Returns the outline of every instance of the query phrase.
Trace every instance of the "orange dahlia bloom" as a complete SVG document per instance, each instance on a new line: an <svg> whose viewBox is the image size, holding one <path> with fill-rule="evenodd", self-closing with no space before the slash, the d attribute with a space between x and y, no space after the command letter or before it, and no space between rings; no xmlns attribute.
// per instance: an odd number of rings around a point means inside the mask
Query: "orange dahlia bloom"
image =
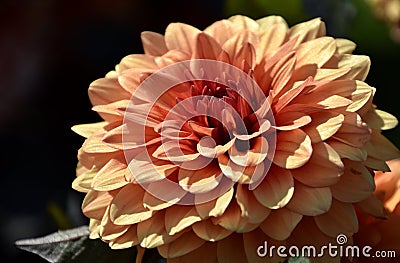
<svg viewBox="0 0 400 263"><path fill-rule="evenodd" d="M375 172L375 180L376 186L375 195L384 205L387 214L387 218L381 219L362 214L359 215L360 220L360 231L355 236L355 243L361 245L368 245L373 248L372 255L374 255L375 251L383 251L387 254L388 251L395 251L395 258L389 256L380 258L364 258L359 261L362 262L398 262L400 255L400 181L400 159L395 159L387 162L392 172L383 172L379 171ZM381 207L375 206L375 208L381 209Z"/></svg>
<svg viewBox="0 0 400 263"><path fill-rule="evenodd" d="M399 156L399 151L379 132L397 125L396 117L374 108L372 101L375 90L364 82L370 66L369 57L351 54L355 47L354 42L325 36L325 25L320 19L314 19L289 28L282 17L270 16L255 21L245 16L235 16L216 22L203 31L183 23L173 23L168 26L164 35L145 31L141 35L145 54L128 55L105 77L90 84L89 95L94 109L105 121L97 123L74 126L72 130L87 138L78 154L77 178L73 182L73 189L87 193L82 205L83 213L90 218L91 238L100 238L115 249L128 247L157 248L160 254L172 262L275 262L278 258L261 258L256 249L266 241L276 245L326 244L335 241L338 234L343 234L350 238L359 230L355 207L361 206L365 212L383 218L385 212L369 209L370 205L375 204L373 170L389 171L385 161Z"/></svg>

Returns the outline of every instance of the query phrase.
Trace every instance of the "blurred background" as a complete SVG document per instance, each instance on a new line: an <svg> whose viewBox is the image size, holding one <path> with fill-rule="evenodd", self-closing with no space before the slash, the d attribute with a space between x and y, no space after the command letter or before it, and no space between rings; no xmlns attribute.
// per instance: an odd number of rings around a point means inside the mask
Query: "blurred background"
<svg viewBox="0 0 400 263"><path fill-rule="evenodd" d="M315 17L321 17L326 23L329 36L350 38L358 44L355 54L365 54L371 56L372 66L366 83L377 88L375 103L382 109L400 117L399 93L400 89L399 73L400 45L400 0L217 0L189 1L95 0L78 1L56 0L0 0L0 111L1 175L3 187L0 192L0 247L2 262L45 262L38 256L18 250L13 245L15 240L40 236L62 229L87 224L87 219L81 215L80 205L84 195L71 190L71 184L75 176L76 154L84 139L70 131L70 127L76 124L100 121L99 117L93 112L87 94L87 88L92 81L103 76L117 64L124 55L143 52L140 41L140 32L147 30L162 33L170 22L184 22L203 29L215 21L237 13L257 18L272 14L283 15L290 25ZM400 147L399 127L385 133L396 145Z"/></svg>

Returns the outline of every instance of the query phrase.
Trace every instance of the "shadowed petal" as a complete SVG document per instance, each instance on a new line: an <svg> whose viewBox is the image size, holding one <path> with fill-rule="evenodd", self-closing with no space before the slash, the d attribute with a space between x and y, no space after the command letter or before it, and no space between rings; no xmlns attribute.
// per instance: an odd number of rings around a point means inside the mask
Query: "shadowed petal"
<svg viewBox="0 0 400 263"><path fill-rule="evenodd" d="M242 234L233 234L228 237L222 240L217 243L217 250L218 262L221 263L240 263L247 262L243 245L243 238Z"/></svg>
<svg viewBox="0 0 400 263"><path fill-rule="evenodd" d="M375 188L375 184L371 173L364 165L358 162L348 160L344 159L343 161L345 165L345 170L338 183L332 186L331 187L332 196L336 199L342 202L351 203L359 202L365 199L372 194Z"/></svg>
<svg viewBox="0 0 400 263"><path fill-rule="evenodd" d="M157 247L158 250L161 256L162 256L169 259L174 258L180 257L201 247L205 242L203 239L201 239L194 234L193 231L189 231L185 233L184 233L179 237L175 240L170 243Z"/></svg>
<svg viewBox="0 0 400 263"><path fill-rule="evenodd" d="M208 220L203 220L192 225L192 228L196 235L205 240L215 242L223 239L230 235L233 231L228 230L218 225L213 223L210 219L206 219Z"/></svg>
<svg viewBox="0 0 400 263"><path fill-rule="evenodd" d="M147 219L153 215L153 211L148 210L144 207L142 202L145 191L141 186L136 184L130 183L122 188L115 197L111 204L110 211L110 217L114 224L121 225L125 225L134 224Z"/></svg>
<svg viewBox="0 0 400 263"><path fill-rule="evenodd" d="M332 195L329 187L320 187L316 188L307 186L299 182L295 181L295 189L294 194L292 198L286 207L292 211L305 215L310 216L314 216L322 214L326 212L330 209L332 200Z"/></svg>
<svg viewBox="0 0 400 263"><path fill-rule="evenodd" d="M169 235L173 235L179 232L197 222L201 220L201 218L198 214L194 206L186 206L176 205L166 209L165 216L165 226L166 230Z"/></svg>
<svg viewBox="0 0 400 263"><path fill-rule="evenodd" d="M331 209L327 213L320 215L314 217L315 222L320 230L327 235L332 237L336 237L340 234L343 234L347 236L351 236L358 231L358 223L356 214L352 204L344 203L333 199Z"/></svg>
<svg viewBox="0 0 400 263"><path fill-rule="evenodd" d="M249 223L259 224L261 222L270 214L270 209L267 208L259 203L252 192L248 188L245 184L238 184L236 191L236 200L241 210L241 216L247 219Z"/></svg>
<svg viewBox="0 0 400 263"><path fill-rule="evenodd" d="M291 234L294 229L303 217L301 214L297 213L285 208L272 211L265 221L260 224L262 231L270 237L276 240L286 240Z"/></svg>

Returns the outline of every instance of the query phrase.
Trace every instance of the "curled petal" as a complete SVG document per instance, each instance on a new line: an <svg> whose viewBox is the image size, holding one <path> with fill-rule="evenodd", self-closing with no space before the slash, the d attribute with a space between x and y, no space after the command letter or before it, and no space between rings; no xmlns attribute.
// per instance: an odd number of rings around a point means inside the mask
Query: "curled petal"
<svg viewBox="0 0 400 263"><path fill-rule="evenodd" d="M216 217L222 215L225 211L232 199L234 190L231 188L223 194L216 198L210 201L203 203L198 203L197 199L197 195L195 196L196 208L197 211L199 215L203 218L211 217L212 216Z"/></svg>
<svg viewBox="0 0 400 263"><path fill-rule="evenodd" d="M277 134L277 144L273 162L277 165L283 168L290 169L298 168L303 165L308 161L311 156L313 150L312 149L311 140L309 136L300 129L296 129L289 131L282 131Z"/></svg>
<svg viewBox="0 0 400 263"><path fill-rule="evenodd" d="M72 184L72 188L80 192L83 192L86 193L93 189L92 188L91 186L93 178L96 176L97 172L96 170L91 170L85 169L85 171L75 178Z"/></svg>
<svg viewBox="0 0 400 263"><path fill-rule="evenodd" d="M250 149L246 151L239 151L236 146L233 146L233 147L229 149L229 156L232 161L237 164L241 166L254 166L259 164L264 161L267 156L268 152L269 146L267 139L264 137L257 137L251 141L251 149Z"/></svg>
<svg viewBox="0 0 400 263"><path fill-rule="evenodd" d="M120 236L112 240L111 240L109 244L112 249L122 249L129 248L138 244L137 230L137 226L135 225L131 225L128 230Z"/></svg>
<svg viewBox="0 0 400 263"><path fill-rule="evenodd" d="M308 124L313 120L310 116L300 112L286 112L284 113L278 114L275 118L276 123L276 127L274 127L278 130L294 130L294 129L302 127Z"/></svg>
<svg viewBox="0 0 400 263"><path fill-rule="evenodd" d="M248 30L256 32L258 30L259 26L259 25L257 22L250 18L246 16L240 15L234 15L227 19L232 22L234 27L235 27L238 29L248 29Z"/></svg>
<svg viewBox="0 0 400 263"><path fill-rule="evenodd" d="M322 22L320 18L316 18L306 22L300 23L290 28L288 34L289 39L291 39L297 37L297 41L296 46L300 44L301 43L309 41L323 36L326 34L326 30L324 22Z"/></svg>
<svg viewBox="0 0 400 263"><path fill-rule="evenodd" d="M101 220L108 206L109 206L115 195L115 192L103 192L92 190L86 194L86 195L82 203L82 210L83 212L87 217L96 219Z"/></svg>
<svg viewBox="0 0 400 263"><path fill-rule="evenodd" d="M128 183L125 179L126 168L127 168L126 164L120 160L116 159L111 159L97 174L93 179L92 184L93 189L100 191L108 191L116 189L128 184Z"/></svg>
<svg viewBox="0 0 400 263"><path fill-rule="evenodd" d="M165 230L164 223L164 212L157 212L150 218L146 220L142 221L137 224L137 235L140 242L140 246L147 248L154 248L170 242L180 237L180 233L173 236L168 235Z"/></svg>
<svg viewBox="0 0 400 263"><path fill-rule="evenodd" d="M211 158L216 158L223 154L230 149L233 145L235 141L235 137L224 145L216 145L215 140L211 137L204 137L198 142L197 147L197 149L200 154L206 157Z"/></svg>
<svg viewBox="0 0 400 263"><path fill-rule="evenodd" d="M135 224L143 220L150 218L154 213L143 206L143 201L144 191L140 185L130 183L121 189L115 197L112 202L110 208L110 217L113 223L117 225L126 225Z"/></svg>
<svg viewBox="0 0 400 263"><path fill-rule="evenodd" d="M214 164L211 164L203 168L194 170L190 170L181 168L180 167L178 176L179 184L182 188L192 193L205 193L210 191L217 187L219 183L222 178L222 173L218 166Z"/></svg>
<svg viewBox="0 0 400 263"><path fill-rule="evenodd" d="M397 126L398 122L397 118L387 112L372 108L363 116L363 120L367 123L370 128L378 130L386 130L391 129Z"/></svg>
<svg viewBox="0 0 400 263"><path fill-rule="evenodd" d="M103 78L96 80L91 83L88 92L90 100L93 106L99 105L103 105L122 100L129 98L132 95L122 88L119 83L117 78Z"/></svg>
<svg viewBox="0 0 400 263"><path fill-rule="evenodd" d="M236 202L232 201L226 210L221 216L214 218L210 219L214 222L228 230L237 232L238 233L242 233L250 231L254 229L259 225L257 224L253 224L248 222L248 220L242 217L241 214L241 210L239 206Z"/></svg>

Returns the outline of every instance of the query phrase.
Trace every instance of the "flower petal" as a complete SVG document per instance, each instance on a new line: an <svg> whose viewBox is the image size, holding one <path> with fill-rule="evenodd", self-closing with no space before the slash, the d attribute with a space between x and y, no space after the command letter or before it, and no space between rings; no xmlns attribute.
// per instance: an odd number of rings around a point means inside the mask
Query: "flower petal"
<svg viewBox="0 0 400 263"><path fill-rule="evenodd" d="M340 234L343 234L349 237L358 231L358 222L356 214L353 205L348 203L344 203L333 199L331 207L329 211L323 214L314 217L315 222L320 230L327 235L332 237L336 237Z"/></svg>
<svg viewBox="0 0 400 263"><path fill-rule="evenodd" d="M375 188L375 184L371 172L362 164L358 162L343 159L345 170L338 183L332 186L331 187L332 196L336 199L342 202L351 203L359 202L365 199L370 196L373 192Z"/></svg>
<svg viewBox="0 0 400 263"><path fill-rule="evenodd" d="M201 31L196 28L186 24L180 23L170 23L166 29L165 35L165 39L166 45L169 50L173 50L175 49L186 52L186 53L191 54L196 50L194 50L197 36Z"/></svg>
<svg viewBox="0 0 400 263"><path fill-rule="evenodd" d="M312 152L311 140L309 136L300 129L297 129L289 131L282 131L277 134L277 142L276 149L273 162L282 168L291 169L297 168L303 165L308 161L311 156Z"/></svg>
<svg viewBox="0 0 400 263"><path fill-rule="evenodd" d="M197 34L196 51L192 56L197 59L211 59L216 60L221 52L222 51L221 47L215 39L208 35L204 33Z"/></svg>
<svg viewBox="0 0 400 263"><path fill-rule="evenodd" d="M145 191L141 186L136 184L130 183L122 188L118 193L113 200L111 204L110 211L110 216L113 223L117 225L126 225L135 224L139 222L147 219L151 217L154 213L143 206L143 198Z"/></svg>
<svg viewBox="0 0 400 263"><path fill-rule="evenodd" d="M117 78L102 78L92 82L89 87L89 91L88 92L90 100L93 106L100 105L110 104L110 103L126 99L131 97L131 94L130 94L120 86Z"/></svg>
<svg viewBox="0 0 400 263"><path fill-rule="evenodd" d="M210 201L203 203L196 203L197 195L195 196L196 208L196 209L198 213L202 218L206 218L212 216L216 217L222 215L225 211L232 199L234 191L232 187L230 189L220 196Z"/></svg>
<svg viewBox="0 0 400 263"><path fill-rule="evenodd" d="M229 149L229 157L235 164L246 167L247 166L254 166L259 164L264 161L267 156L269 147L268 140L264 137L260 136L251 140L250 145L250 149L246 151L239 151L235 145Z"/></svg>
<svg viewBox="0 0 400 263"><path fill-rule="evenodd" d="M170 259L180 257L189 253L193 251L202 246L205 242L203 239L201 239L195 235L192 231L189 231L184 233L179 237L175 240L170 243L162 245L157 247L158 251L162 257Z"/></svg>
<svg viewBox="0 0 400 263"><path fill-rule="evenodd" d="M241 210L241 217L246 218L249 223L259 224L261 222L269 215L270 209L267 208L259 203L252 192L243 184L238 184L236 190L236 200Z"/></svg>
<svg viewBox="0 0 400 263"><path fill-rule="evenodd" d="M302 127L308 124L313 120L310 116L300 112L286 112L284 113L278 114L275 118L276 126L274 127L278 130L294 130L294 129Z"/></svg>
<svg viewBox="0 0 400 263"><path fill-rule="evenodd" d="M364 149L368 152L368 156L372 157L377 159L386 161L398 158L400 157L400 152L395 145L380 133L376 131L372 130L372 135L370 141L365 144Z"/></svg>
<svg viewBox="0 0 400 263"><path fill-rule="evenodd" d="M346 158L355 161L365 161L367 158L367 153L368 152L363 149L351 146L342 142L336 141L329 141L328 144L338 153L341 158Z"/></svg>
<svg viewBox="0 0 400 263"><path fill-rule="evenodd" d="M320 37L303 43L298 46L296 53L297 59L296 68L299 68L304 65L309 64L317 64L318 67L322 67L333 55L336 49L336 44L333 38L329 37Z"/></svg>
<svg viewBox="0 0 400 263"><path fill-rule="evenodd" d="M147 31L145 31L141 33L141 39L143 46L144 52L147 54L155 56L161 56L167 52L168 51L167 47L165 43L164 36L158 33Z"/></svg>
<svg viewBox="0 0 400 263"><path fill-rule="evenodd" d="M323 23L320 18L316 18L302 23L297 24L290 28L288 34L289 39L292 39L296 37L298 38L297 41L296 46L300 44L301 43L306 42L323 36L327 33L326 32L324 21Z"/></svg>
<svg viewBox="0 0 400 263"><path fill-rule="evenodd" d="M356 48L356 44L353 42L347 39L344 39L339 38L335 39L337 50L336 52L340 54L351 54L354 50Z"/></svg>
<svg viewBox="0 0 400 263"><path fill-rule="evenodd" d="M259 225L257 224L253 224L248 222L248 220L242 217L241 214L241 210L239 206L236 201L232 201L229 205L228 207L222 215L218 217L214 218L211 219L213 223L216 223L221 226L228 230L237 232L238 233L242 233L250 231L254 229Z"/></svg>
<svg viewBox="0 0 400 263"><path fill-rule="evenodd" d="M165 226L166 230L169 235L174 235L179 232L188 227L189 227L196 222L201 221L201 217L198 214L194 206L174 205L174 206L167 208L165 214Z"/></svg>
<svg viewBox="0 0 400 263"><path fill-rule="evenodd" d="M243 244L243 239L242 234L233 234L228 237L222 240L217 243L217 252L218 262L221 263L240 263L247 262L247 259L245 255Z"/></svg>
<svg viewBox="0 0 400 263"><path fill-rule="evenodd" d="M233 231L228 230L218 225L213 223L210 219L206 219L208 220L203 220L192 225L192 228L194 232L195 232L197 236L207 241L211 241L213 242L221 240L225 238L230 235Z"/></svg>
<svg viewBox="0 0 400 263"><path fill-rule="evenodd" d="M397 118L387 112L372 108L363 116L363 120L367 123L370 128L378 130L386 130L391 129L397 126L398 122Z"/></svg>
<svg viewBox="0 0 400 263"><path fill-rule="evenodd" d="M262 231L270 237L276 240L286 240L291 234L294 229L303 217L301 214L297 213L285 208L283 208L276 210L272 211L265 221L260 224Z"/></svg>
<svg viewBox="0 0 400 263"><path fill-rule="evenodd" d="M128 184L125 178L126 169L127 167L125 163L120 160L116 159L111 159L106 165L102 167L95 177L93 178L92 185L93 189L100 191L108 191L116 189Z"/></svg>
<svg viewBox="0 0 400 263"><path fill-rule="evenodd" d="M330 186L336 184L339 180L344 170L344 166L339 155L327 144L322 142L321 143L313 144L313 153L308 163L299 168L295 169L291 171L295 179L308 186L317 187L323 187Z"/></svg>
<svg viewBox="0 0 400 263"><path fill-rule="evenodd" d="M101 220L108 206L109 206L115 195L115 192L103 192L92 190L86 194L86 195L82 203L82 210L84 215L90 218Z"/></svg>
<svg viewBox="0 0 400 263"><path fill-rule="evenodd" d="M128 230L122 235L113 240L111 240L109 244L112 249L122 249L129 248L138 244L137 231L137 226L135 225L131 225Z"/></svg>
<svg viewBox="0 0 400 263"><path fill-rule="evenodd" d="M146 220L142 221L137 224L137 235L140 242L140 246L147 248L154 248L168 243L180 237L180 233L174 236L170 236L166 233L164 225L164 212L156 212L153 216Z"/></svg>
<svg viewBox="0 0 400 263"><path fill-rule="evenodd" d="M376 196L372 195L370 195L370 196L362 201L355 204L362 212L377 218L383 219L387 219L388 215L383 204L381 200L379 200Z"/></svg>
<svg viewBox="0 0 400 263"><path fill-rule="evenodd" d="M268 208L272 209L276 209L284 207L291 199L293 195L294 191L294 183L292 175L289 170L283 169L277 166L273 165L264 179L253 191L255 198L263 205Z"/></svg>
<svg viewBox="0 0 400 263"><path fill-rule="evenodd" d="M178 176L179 184L183 189L188 191L192 193L205 193L210 191L217 187L220 182L222 178L222 172L216 164L210 164L202 169L191 170L180 168Z"/></svg>
<svg viewBox="0 0 400 263"><path fill-rule="evenodd" d="M91 136L97 131L102 129L107 123L105 122L99 122L95 123L83 124L78 125L74 125L71 129L76 133L82 136L83 137L87 138Z"/></svg>
<svg viewBox="0 0 400 263"><path fill-rule="evenodd" d="M324 141L334 135L339 129L344 121L344 117L342 114L338 114L330 111L321 111L310 115L312 120L312 122L306 126L301 129L311 138L312 143L316 143Z"/></svg>
<svg viewBox="0 0 400 263"><path fill-rule="evenodd" d="M295 181L295 189L294 194L292 198L286 207L292 211L296 212L300 214L310 216L314 216L322 214L326 212L330 209L332 200L332 195L329 187L320 187L316 188L314 187L309 187L299 182Z"/></svg>

